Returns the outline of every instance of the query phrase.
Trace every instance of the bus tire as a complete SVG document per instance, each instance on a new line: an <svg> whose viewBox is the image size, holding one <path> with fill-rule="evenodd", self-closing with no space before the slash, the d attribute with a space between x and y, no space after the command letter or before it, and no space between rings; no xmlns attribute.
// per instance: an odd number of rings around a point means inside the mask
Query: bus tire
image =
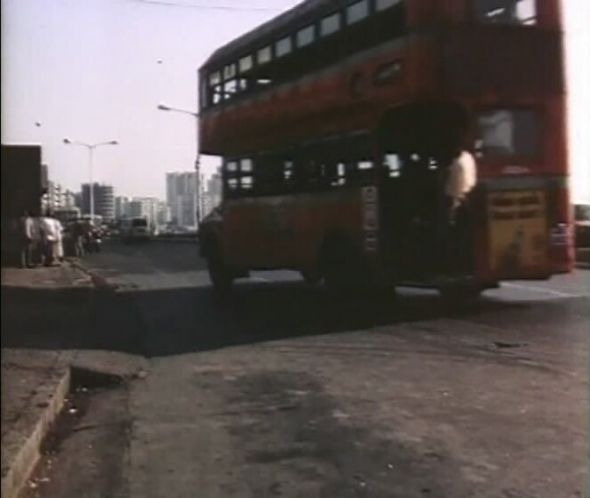
<svg viewBox="0 0 590 498"><path fill-rule="evenodd" d="M217 248L209 252L207 259L208 273L215 292L221 295L224 295L230 292L233 285L233 275L230 270L225 264L220 250Z"/></svg>
<svg viewBox="0 0 590 498"><path fill-rule="evenodd" d="M339 294L344 293L346 294L357 291L363 287L363 281L359 265L359 260L358 255L351 243L344 240L339 240L331 244L328 244L322 252L321 263L321 273L323 276L324 282L328 290Z"/></svg>

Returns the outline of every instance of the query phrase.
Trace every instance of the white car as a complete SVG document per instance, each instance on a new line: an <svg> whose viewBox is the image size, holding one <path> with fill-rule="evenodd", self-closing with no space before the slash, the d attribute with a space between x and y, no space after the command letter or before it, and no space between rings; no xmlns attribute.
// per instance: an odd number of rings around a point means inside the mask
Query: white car
<svg viewBox="0 0 590 498"><path fill-rule="evenodd" d="M121 228L121 236L124 241L149 240L153 235L146 218L131 218L123 221Z"/></svg>

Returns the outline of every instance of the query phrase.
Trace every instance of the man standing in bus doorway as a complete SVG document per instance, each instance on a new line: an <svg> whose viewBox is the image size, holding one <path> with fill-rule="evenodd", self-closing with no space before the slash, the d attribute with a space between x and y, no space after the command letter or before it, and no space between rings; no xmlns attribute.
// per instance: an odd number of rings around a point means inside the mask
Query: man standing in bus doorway
<svg viewBox="0 0 590 498"><path fill-rule="evenodd" d="M452 272L462 272L469 271L472 263L472 231L470 201L471 194L477 183L477 168L475 159L471 153L463 147L454 151L453 158L448 169L445 185L445 195L447 200L446 239L445 243L447 255L446 259L448 268Z"/></svg>

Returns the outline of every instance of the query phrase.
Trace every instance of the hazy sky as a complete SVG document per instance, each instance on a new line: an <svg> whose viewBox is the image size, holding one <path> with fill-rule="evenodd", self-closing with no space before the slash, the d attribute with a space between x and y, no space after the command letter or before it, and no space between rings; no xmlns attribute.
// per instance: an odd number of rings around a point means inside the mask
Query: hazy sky
<svg viewBox="0 0 590 498"><path fill-rule="evenodd" d="M50 178L76 190L88 177L86 149L63 145L63 137L91 143L117 139L121 145L102 147L96 152L94 175L96 180L112 183L120 195L164 197L166 171L192 170L195 156L195 122L190 116L155 109L159 103L190 110L197 108L197 69L214 49L299 2L292 0L2 0L2 143L39 143L43 145L43 160L49 166ZM590 36L586 25L590 15L590 2L586 0L563 0L565 6L570 100L570 128L574 197L590 201ZM205 160L204 170L210 172L218 160ZM234 7L213 9L198 6Z"/></svg>

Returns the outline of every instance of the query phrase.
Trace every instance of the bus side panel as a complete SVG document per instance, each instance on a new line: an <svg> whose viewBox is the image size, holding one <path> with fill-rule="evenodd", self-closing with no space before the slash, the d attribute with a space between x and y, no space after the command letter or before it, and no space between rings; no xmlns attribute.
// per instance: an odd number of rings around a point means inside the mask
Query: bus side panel
<svg viewBox="0 0 590 498"><path fill-rule="evenodd" d="M223 216L223 238L224 254L228 264L246 269L266 269L281 268L304 269L313 268L317 263L325 238L334 232L356 242L360 241L361 220L360 195L358 189L350 189L326 192L293 194L281 196L268 196L226 201Z"/></svg>
<svg viewBox="0 0 590 498"><path fill-rule="evenodd" d="M201 121L200 132L202 152L227 156L241 154L245 151L298 143L311 137L326 136L362 129L375 129L385 110L419 95L433 95L437 84L437 70L438 64L435 54L439 52L436 44L426 37L415 36L404 43L391 43L384 48L372 50L312 75L304 76L293 83L282 85L258 95L244 96L244 100L204 112Z"/></svg>
<svg viewBox="0 0 590 498"><path fill-rule="evenodd" d="M357 246L361 243L362 231L361 200L359 188L351 188L327 192L323 194L305 194L294 197L296 215L293 220L293 231L295 235L293 261L295 267L303 269L313 269L319 260L324 244L329 242L330 237L337 237L341 240L346 240Z"/></svg>

